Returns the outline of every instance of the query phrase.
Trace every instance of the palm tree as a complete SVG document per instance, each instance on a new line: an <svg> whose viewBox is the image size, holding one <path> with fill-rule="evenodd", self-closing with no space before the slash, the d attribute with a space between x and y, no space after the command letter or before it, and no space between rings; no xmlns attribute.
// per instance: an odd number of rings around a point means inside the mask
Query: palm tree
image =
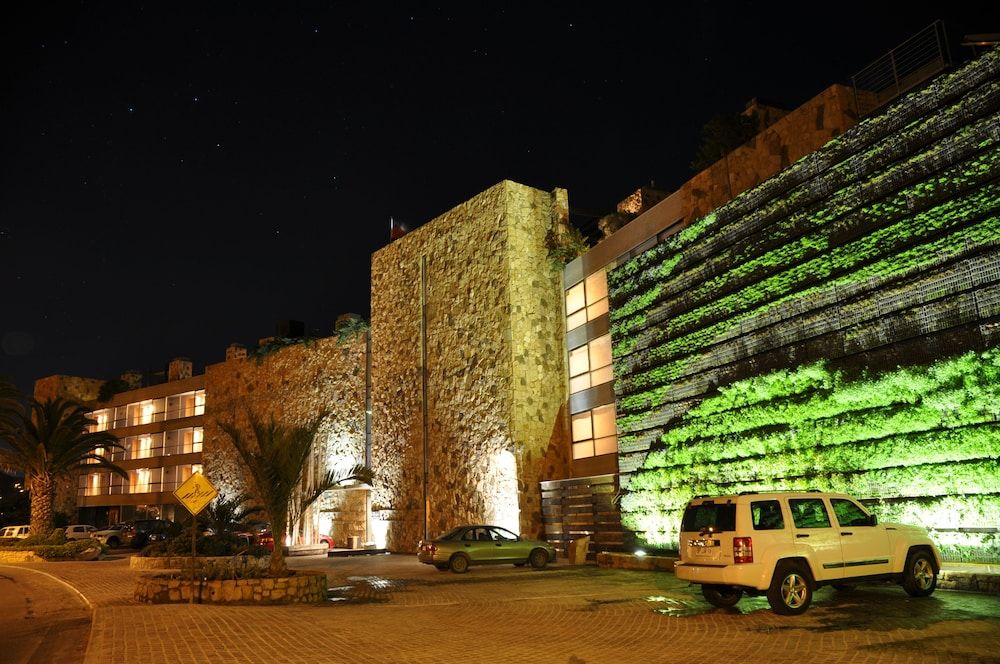
<svg viewBox="0 0 1000 664"><path fill-rule="evenodd" d="M17 415L21 411L23 398L18 390L11 384L0 380L0 440L7 441L16 427Z"/></svg>
<svg viewBox="0 0 1000 664"><path fill-rule="evenodd" d="M242 528L248 517L263 511L262 507L254 505L248 506L244 505L253 497L247 493L240 493L232 498L227 498L224 494L220 494L199 516L199 520L214 531L216 535L230 535Z"/></svg>
<svg viewBox="0 0 1000 664"><path fill-rule="evenodd" d="M23 472L31 503L31 529L34 534L47 534L52 530L56 484L58 480L74 478L79 471L105 469L127 478L128 474L101 454L110 448L124 449L111 432L91 432L87 429L96 422L88 418L86 408L75 402L58 397L41 402L33 400L5 412L2 435L10 447L0 447L0 469L10 472Z"/></svg>
<svg viewBox="0 0 1000 664"><path fill-rule="evenodd" d="M371 471L363 465L355 466L347 476L338 477L331 471L314 481L306 493L298 489L321 419L299 426L278 425L273 416L265 423L248 409L247 414L250 426L249 437L233 423L219 422L220 428L226 433L249 472L270 522L275 544L269 561L269 574L273 576L286 576L287 572L282 545L286 536L290 509L298 514L324 492L342 483L353 480L371 483Z"/></svg>

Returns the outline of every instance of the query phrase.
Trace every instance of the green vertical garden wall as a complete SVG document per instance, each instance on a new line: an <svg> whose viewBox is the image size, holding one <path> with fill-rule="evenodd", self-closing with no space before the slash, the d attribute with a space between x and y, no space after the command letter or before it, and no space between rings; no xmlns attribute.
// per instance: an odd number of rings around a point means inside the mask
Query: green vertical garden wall
<svg viewBox="0 0 1000 664"><path fill-rule="evenodd" d="M941 77L670 238L613 269L609 275L623 522L646 546L675 549L680 511L691 495L763 489L810 488L845 491L874 504L881 517L928 525L948 558L999 560L1000 556L1000 224L1000 49Z"/></svg>

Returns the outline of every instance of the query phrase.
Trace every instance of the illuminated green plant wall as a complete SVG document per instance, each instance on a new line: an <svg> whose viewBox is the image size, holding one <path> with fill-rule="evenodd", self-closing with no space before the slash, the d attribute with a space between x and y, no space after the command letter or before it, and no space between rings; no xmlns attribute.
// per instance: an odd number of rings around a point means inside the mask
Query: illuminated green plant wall
<svg viewBox="0 0 1000 664"><path fill-rule="evenodd" d="M867 120L789 168L645 252L617 266L609 273L623 524L649 546L675 549L681 508L692 495L760 489L811 488L846 491L875 504L880 517L928 525L949 558L1000 560L1000 417L1000 50L994 50Z"/></svg>

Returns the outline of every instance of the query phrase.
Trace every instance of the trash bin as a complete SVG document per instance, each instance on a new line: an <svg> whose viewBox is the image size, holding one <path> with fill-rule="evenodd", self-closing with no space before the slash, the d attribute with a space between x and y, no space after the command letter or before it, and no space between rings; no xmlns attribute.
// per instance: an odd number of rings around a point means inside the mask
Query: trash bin
<svg viewBox="0 0 1000 664"><path fill-rule="evenodd" d="M360 536L347 536L347 547L350 549L360 549Z"/></svg>
<svg viewBox="0 0 1000 664"><path fill-rule="evenodd" d="M586 564L587 558L587 554L589 550L590 536L584 536L584 537L572 540L568 548L569 560L570 564L577 565L581 565Z"/></svg>

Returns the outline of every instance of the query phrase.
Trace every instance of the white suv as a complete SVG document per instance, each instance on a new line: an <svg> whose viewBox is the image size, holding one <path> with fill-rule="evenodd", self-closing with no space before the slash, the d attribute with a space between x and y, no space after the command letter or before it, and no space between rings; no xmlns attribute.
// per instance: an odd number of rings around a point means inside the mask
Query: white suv
<svg viewBox="0 0 1000 664"><path fill-rule="evenodd" d="M934 592L941 563L940 554L924 528L895 524L882 524L855 499L844 494L809 491L753 493L713 497L698 497L688 502L681 525L679 559L675 569L677 578L700 584L706 600L718 607L733 607L744 595L765 595L774 613L794 616L807 610L814 590L821 585L849 585L863 581L890 580L901 584L909 596L924 597Z"/></svg>

